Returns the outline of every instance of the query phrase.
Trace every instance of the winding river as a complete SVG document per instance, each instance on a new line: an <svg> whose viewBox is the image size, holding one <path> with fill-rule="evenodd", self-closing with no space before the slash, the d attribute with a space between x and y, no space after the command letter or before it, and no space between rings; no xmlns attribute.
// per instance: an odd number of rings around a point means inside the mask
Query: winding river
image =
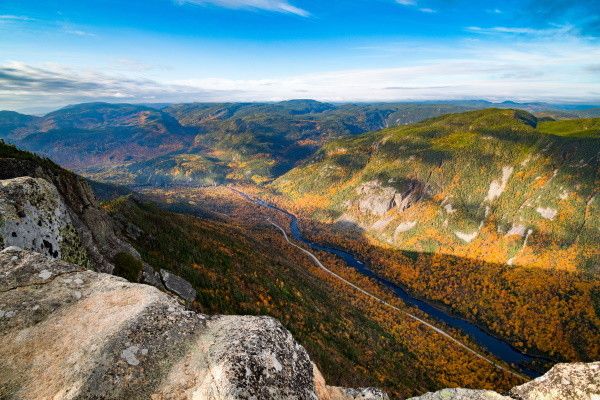
<svg viewBox="0 0 600 400"><path fill-rule="evenodd" d="M492 335L473 323L449 313L409 294L405 289L386 278L379 275L371 269L362 261L349 252L333 247L314 242L304 237L300 229L297 217L290 212L262 200L254 198L243 192L231 189L248 200L256 204L282 213L290 218L290 231L294 239L305 244L312 249L329 253L338 257L361 274L372 279L392 292L405 303L419 309L432 318L460 331L468 336L481 347L494 356L512 366L521 373L531 378L539 377L542 373L529 368L536 357L528 355L519 351L503 340Z"/></svg>

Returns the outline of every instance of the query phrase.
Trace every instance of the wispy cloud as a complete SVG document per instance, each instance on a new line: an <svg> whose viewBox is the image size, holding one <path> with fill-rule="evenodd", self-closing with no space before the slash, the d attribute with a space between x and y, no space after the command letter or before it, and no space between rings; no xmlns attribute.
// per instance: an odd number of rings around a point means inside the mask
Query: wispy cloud
<svg viewBox="0 0 600 400"><path fill-rule="evenodd" d="M208 77L191 76L170 80L131 78L131 74L120 74L118 70L86 71L55 65L34 66L15 62L0 66L0 108L22 109L35 106L56 107L67 104L86 101L133 102L245 101L264 101L290 99L300 96L329 101L383 101L481 98L499 100L582 102L600 102L600 83L598 75L599 46L574 37L558 41L551 37L543 37L533 40L514 40L507 44L473 41L454 46L450 53L441 46L436 57L429 57L389 68L355 69L338 70L260 79L232 79L224 76Z"/></svg>
<svg viewBox="0 0 600 400"><path fill-rule="evenodd" d="M0 15L0 21L33 21L34 19L30 17L26 16L16 15Z"/></svg>
<svg viewBox="0 0 600 400"><path fill-rule="evenodd" d="M511 34L522 35L545 36L568 35L574 33L576 28L571 25L564 25L562 26L557 26L550 28L539 29L527 27L508 27L504 26L488 27L471 26L466 28L467 31L480 34Z"/></svg>
<svg viewBox="0 0 600 400"><path fill-rule="evenodd" d="M417 7L418 4L416 0L396 0L396 3L405 6L410 7L414 7L419 11L425 13L436 13L437 11L438 10L432 8L426 7Z"/></svg>
<svg viewBox="0 0 600 400"><path fill-rule="evenodd" d="M63 105L87 101L132 102L173 101L189 101L195 98L208 101L229 96L234 96L237 94L217 89L213 89L208 92L195 87L159 82L147 79L129 78L119 75L109 75L95 71L85 71L75 70L59 65L46 65L39 67L19 62L12 62L0 66L0 108L21 109L32 107L43 108L55 108Z"/></svg>
<svg viewBox="0 0 600 400"><path fill-rule="evenodd" d="M62 32L72 35L84 37L96 37L97 35L93 33L78 29L66 28L64 28Z"/></svg>
<svg viewBox="0 0 600 400"><path fill-rule="evenodd" d="M274 12L292 14L304 17L310 16L310 12L295 6L284 0L176 0L177 3L182 4L211 5L233 9L245 9L264 10Z"/></svg>
<svg viewBox="0 0 600 400"><path fill-rule="evenodd" d="M528 0L521 9L524 17L532 22L541 25L548 23L546 22L565 24L571 24L577 27L582 35L596 37L600 36L600 24L599 5L598 0Z"/></svg>

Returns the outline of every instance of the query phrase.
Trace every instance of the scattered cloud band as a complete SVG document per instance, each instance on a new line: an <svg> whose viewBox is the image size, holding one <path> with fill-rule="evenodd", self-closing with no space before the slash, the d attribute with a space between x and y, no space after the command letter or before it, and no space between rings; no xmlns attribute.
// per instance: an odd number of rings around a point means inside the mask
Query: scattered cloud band
<svg viewBox="0 0 600 400"><path fill-rule="evenodd" d="M303 17L311 16L309 12L305 10L295 6L284 0L176 0L180 4L211 5L233 9L246 9L263 10L273 12L292 14Z"/></svg>

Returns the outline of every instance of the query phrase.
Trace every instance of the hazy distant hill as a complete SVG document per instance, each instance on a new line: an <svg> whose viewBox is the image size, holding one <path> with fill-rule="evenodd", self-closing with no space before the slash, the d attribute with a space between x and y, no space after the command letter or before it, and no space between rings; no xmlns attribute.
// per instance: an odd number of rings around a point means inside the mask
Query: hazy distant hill
<svg viewBox="0 0 600 400"><path fill-rule="evenodd" d="M148 107L125 104L88 103L63 108L38 119L21 115L15 119L21 123L5 128L3 122L7 120L0 115L0 137L31 151L47 156L63 166L80 170L109 167L123 163L147 159L185 148L192 144L194 135L184 128L169 114Z"/></svg>
<svg viewBox="0 0 600 400"><path fill-rule="evenodd" d="M160 186L179 185L208 185L230 181L245 181L264 182L283 173L310 155L328 139L357 134L388 126L413 122L445 113L463 110L463 106L403 104L353 105L335 105L309 100L294 100L277 103L177 104L165 108L125 104L89 103L66 107L39 118L11 112L0 113L0 138L49 157L60 164L101 180L125 184Z"/></svg>
<svg viewBox="0 0 600 400"><path fill-rule="evenodd" d="M141 186L190 186L219 184L226 182L245 182L264 183L281 175L311 155L328 140L355 135L383 128L414 123L436 116L491 106L487 101L471 101L436 103L420 103L332 104L309 100L293 100L275 103L198 103L166 105L144 105L89 103L66 107L41 117L34 117L11 112L0 112L0 137L21 147L47 156L60 164L96 179L108 182ZM594 109L564 111L560 109L545 111L543 115L553 118L576 118L581 113L594 114ZM529 109L542 110L551 106L541 103L527 103L518 106ZM518 105L511 102L500 104L504 107Z"/></svg>

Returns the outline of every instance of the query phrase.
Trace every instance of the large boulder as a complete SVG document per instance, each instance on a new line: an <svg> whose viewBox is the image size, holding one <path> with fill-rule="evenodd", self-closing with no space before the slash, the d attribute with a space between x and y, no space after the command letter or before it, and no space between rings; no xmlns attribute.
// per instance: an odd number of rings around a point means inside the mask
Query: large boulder
<svg viewBox="0 0 600 400"><path fill-rule="evenodd" d="M313 366L306 351L279 322L269 317L207 316L186 310L177 298L150 286L128 282L112 275L98 273L37 253L10 247L0 252L0 347L3 359L0 365L0 399L205 399L280 399L313 400L318 399ZM360 396L371 393L367 389L355 392L340 390L340 400L380 398Z"/></svg>
<svg viewBox="0 0 600 400"><path fill-rule="evenodd" d="M176 294L187 301L193 301L196 296L196 291L191 284L184 279L166 270L161 269L160 274L165 287L170 291Z"/></svg>
<svg viewBox="0 0 600 400"><path fill-rule="evenodd" d="M94 270L110 273L114 270L113 258L120 253L129 253L135 257L140 258L136 250L116 233L114 222L99 205L91 188L83 178L61 168L46 160L42 160L31 156L24 159L18 158L0 158L0 180L10 180L24 177L41 178L56 188L64 204L74 230L73 234L86 250L86 260ZM69 258L69 261L77 261Z"/></svg>
<svg viewBox="0 0 600 400"><path fill-rule="evenodd" d="M520 400L600 400L600 362L586 363L557 364L551 370L541 377L520 386L514 388L510 391L510 395L514 398Z"/></svg>
<svg viewBox="0 0 600 400"><path fill-rule="evenodd" d="M446 389L433 393L429 393L409 400L595 400L600 399L600 362L586 363L557 364L544 375L534 380L512 389L508 396L501 395L495 392L486 390L454 389Z"/></svg>
<svg viewBox="0 0 600 400"><path fill-rule="evenodd" d="M42 178L21 177L12 179L0 180L0 248L14 246L42 253L51 257L64 259L87 267L89 263L86 249L82 246L65 204L55 186Z"/></svg>

